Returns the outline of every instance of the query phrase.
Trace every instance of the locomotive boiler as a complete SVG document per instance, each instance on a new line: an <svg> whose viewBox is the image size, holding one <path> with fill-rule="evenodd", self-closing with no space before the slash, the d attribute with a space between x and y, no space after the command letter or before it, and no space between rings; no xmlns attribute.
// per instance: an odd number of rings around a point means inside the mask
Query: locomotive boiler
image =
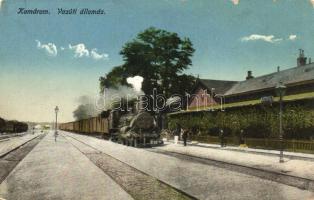
<svg viewBox="0 0 314 200"><path fill-rule="evenodd" d="M160 138L160 132L158 127L157 127L155 118L149 113L145 111L140 112L122 115L116 120L119 120L118 127L112 127L111 131L111 136L112 140L123 144L137 147L140 146L150 146L162 144L162 140Z"/></svg>
<svg viewBox="0 0 314 200"><path fill-rule="evenodd" d="M162 144L162 141L160 137L160 131L157 125L155 116L152 114L141 109L141 102L137 101L132 105L132 109L125 111L125 109L119 109L103 111L101 114L96 117L94 117L73 122L66 123L60 124L59 129L72 132L82 133L90 135L94 135L112 140L112 141L126 145L134 146L136 147L153 146Z"/></svg>

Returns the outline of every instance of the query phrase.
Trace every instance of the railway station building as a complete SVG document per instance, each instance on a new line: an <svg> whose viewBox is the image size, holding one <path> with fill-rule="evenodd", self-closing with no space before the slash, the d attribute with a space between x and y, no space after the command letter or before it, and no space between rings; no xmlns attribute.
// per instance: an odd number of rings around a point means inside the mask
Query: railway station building
<svg viewBox="0 0 314 200"><path fill-rule="evenodd" d="M241 81L218 80L198 79L196 83L195 88L191 93L192 94L188 104L188 109L202 108L208 109L214 105L216 106L222 102L226 105L242 102L245 106L246 102L249 104L260 102L262 97L276 97L276 87L281 81L286 87L285 100L296 100L301 99L314 98L314 64L304 56L304 51L300 50L299 56L297 59L297 66L289 69L281 70L279 66L276 71L272 73L256 77L254 77L252 71L248 71L245 80Z"/></svg>

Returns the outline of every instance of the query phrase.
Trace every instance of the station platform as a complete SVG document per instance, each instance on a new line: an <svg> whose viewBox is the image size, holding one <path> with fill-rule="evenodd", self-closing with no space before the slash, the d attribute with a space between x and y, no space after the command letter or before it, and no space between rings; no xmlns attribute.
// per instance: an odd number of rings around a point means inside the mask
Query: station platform
<svg viewBox="0 0 314 200"><path fill-rule="evenodd" d="M110 200L121 199L132 199L132 197L127 193L108 176L92 163L90 162L88 158L74 147L62 136L58 136L56 142L52 132L49 132L38 144L15 168L4 181L0 184L0 198L12 200L23 199L23 200L44 199L88 199L92 200L97 199L106 199Z"/></svg>
<svg viewBox="0 0 314 200"><path fill-rule="evenodd" d="M165 145L157 148L165 151L188 155L195 157L213 160L237 165L244 166L277 173L293 176L299 178L307 179L311 182L313 182L309 187L314 191L314 155L310 154L288 152L284 152L284 162L282 163L279 162L279 151L247 148L237 147L220 147L220 145L212 144L195 143L189 142L185 147L180 140L179 144L174 144L172 140L168 142L165 142Z"/></svg>
<svg viewBox="0 0 314 200"><path fill-rule="evenodd" d="M217 144L200 143L196 141L189 141L186 143L190 146L203 147L208 148L221 149L219 150L235 151L249 153L256 154L272 156L278 157L279 155L279 150L272 150L260 149L244 147L236 146L228 146L221 147L221 145ZM284 156L285 158L301 160L309 160L314 161L314 154L295 152L285 151L284 149ZM168 144L174 144L174 140L169 140L164 143ZM178 141L179 145L184 143L182 141Z"/></svg>

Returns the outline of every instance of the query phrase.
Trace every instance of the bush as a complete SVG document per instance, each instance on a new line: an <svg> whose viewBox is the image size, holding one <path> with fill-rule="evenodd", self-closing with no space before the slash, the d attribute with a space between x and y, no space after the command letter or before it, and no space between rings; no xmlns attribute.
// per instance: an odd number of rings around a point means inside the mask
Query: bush
<svg viewBox="0 0 314 200"><path fill-rule="evenodd" d="M219 129L223 129L226 136L230 136L239 137L242 129L246 137L257 138L266 138L270 137L275 138L279 137L279 106L275 104L271 107L260 106L242 107L228 109L224 112L220 111L210 112L209 111L189 113L184 113L176 115L170 115L168 120L170 129L174 129L176 123L180 123L182 127L200 131L202 135L219 136ZM283 126L284 138L289 139L309 139L314 137L314 106L311 102L307 104L303 102L303 103L294 102L294 103L284 103L283 122Z"/></svg>

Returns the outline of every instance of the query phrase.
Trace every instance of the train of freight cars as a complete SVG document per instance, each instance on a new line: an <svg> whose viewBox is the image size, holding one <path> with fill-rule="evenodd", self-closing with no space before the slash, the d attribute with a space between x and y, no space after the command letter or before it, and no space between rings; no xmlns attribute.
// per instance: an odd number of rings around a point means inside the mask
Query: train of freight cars
<svg viewBox="0 0 314 200"><path fill-rule="evenodd" d="M27 124L23 122L13 121L7 121L1 118L0 119L0 133L15 133L26 132L28 130L28 126Z"/></svg>
<svg viewBox="0 0 314 200"><path fill-rule="evenodd" d="M162 141L160 137L160 132L157 126L156 120L154 116L147 112L143 111L138 111L134 110L130 112L110 111L105 111L100 115L96 117L60 124L59 127L62 130L73 132L82 133L93 135L98 135L105 138L109 138L113 141L123 144L137 147L146 146L153 146L162 144Z"/></svg>

